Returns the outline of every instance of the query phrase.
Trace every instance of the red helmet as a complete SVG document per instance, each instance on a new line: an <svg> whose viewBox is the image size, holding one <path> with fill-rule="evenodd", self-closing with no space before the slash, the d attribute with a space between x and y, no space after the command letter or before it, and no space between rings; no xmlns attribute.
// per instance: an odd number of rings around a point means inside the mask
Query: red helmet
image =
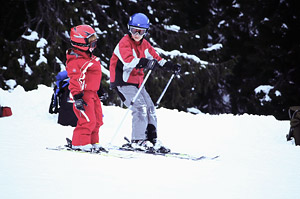
<svg viewBox="0 0 300 199"><path fill-rule="evenodd" d="M96 46L95 45L96 42L93 42L92 48L91 45L88 41L88 37L89 38L94 35L97 37L97 35L95 31L91 26L87 25L80 25L72 28L71 27L70 36L72 46L84 51L90 50L92 51ZM91 49L90 48L91 46Z"/></svg>

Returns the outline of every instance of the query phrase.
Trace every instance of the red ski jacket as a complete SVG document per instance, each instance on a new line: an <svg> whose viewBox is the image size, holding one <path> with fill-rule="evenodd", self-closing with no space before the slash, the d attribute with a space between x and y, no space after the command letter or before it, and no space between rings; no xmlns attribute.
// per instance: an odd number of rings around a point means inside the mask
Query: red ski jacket
<svg viewBox="0 0 300 199"><path fill-rule="evenodd" d="M110 87L113 88L124 85L135 85L139 87L143 83L144 74L143 69L138 69L134 67L140 62L140 58L155 59L158 61L161 66L167 61L159 56L151 45L147 40L143 39L141 41L137 42L130 38L130 37L127 33L120 41L115 48L112 56L110 60Z"/></svg>
<svg viewBox="0 0 300 199"><path fill-rule="evenodd" d="M77 94L81 93L86 90L91 91L96 91L96 93L99 89L102 76L101 66L100 62L100 58L88 53L77 50L72 48L67 51L67 60L66 65L67 65L66 69L68 74L69 79L70 77L69 85L69 89L71 93L73 96Z"/></svg>

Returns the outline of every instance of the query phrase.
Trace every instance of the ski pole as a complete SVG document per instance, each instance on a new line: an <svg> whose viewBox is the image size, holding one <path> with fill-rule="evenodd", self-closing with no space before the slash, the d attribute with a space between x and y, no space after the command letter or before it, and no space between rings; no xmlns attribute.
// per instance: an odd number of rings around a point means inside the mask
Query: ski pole
<svg viewBox="0 0 300 199"><path fill-rule="evenodd" d="M166 91L172 81L175 76L175 73L173 73L167 84L164 89L159 98L155 104L155 107L159 107L158 106Z"/></svg>
<svg viewBox="0 0 300 199"><path fill-rule="evenodd" d="M148 79L152 71L152 69L156 63L158 61L154 59L152 60L150 60L147 65L147 68L151 68L150 69L147 74L142 83L136 94L133 98L122 120L117 129L110 142L109 143L110 147L112 143L119 132L128 114L136 100L144 86Z"/></svg>

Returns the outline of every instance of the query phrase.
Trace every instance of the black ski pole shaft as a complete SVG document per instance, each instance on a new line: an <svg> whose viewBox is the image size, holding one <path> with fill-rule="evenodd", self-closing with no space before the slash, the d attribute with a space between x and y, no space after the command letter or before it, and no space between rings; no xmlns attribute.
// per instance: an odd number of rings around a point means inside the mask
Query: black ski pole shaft
<svg viewBox="0 0 300 199"><path fill-rule="evenodd" d="M123 118L116 131L114 135L109 143L110 146L119 132L128 114L132 107L135 102L148 79L152 71L152 69L150 69L147 74L142 83L136 94L133 98ZM153 68L154 64L156 64L157 61L156 60L152 60L148 62L148 66L146 67L150 68Z"/></svg>
<svg viewBox="0 0 300 199"><path fill-rule="evenodd" d="M175 76L175 73L173 73L167 84L164 89L160 96L155 105L155 107L158 107L159 104L164 95L168 88L170 84Z"/></svg>

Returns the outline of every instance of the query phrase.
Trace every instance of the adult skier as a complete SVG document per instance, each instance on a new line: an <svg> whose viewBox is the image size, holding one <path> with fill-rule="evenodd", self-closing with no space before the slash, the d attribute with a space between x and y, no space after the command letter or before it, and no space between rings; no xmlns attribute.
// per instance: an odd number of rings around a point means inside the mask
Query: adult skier
<svg viewBox="0 0 300 199"><path fill-rule="evenodd" d="M174 65L171 61L167 61L159 56L149 42L144 37L148 32L150 25L148 17L142 13L136 13L130 17L128 24L129 33L124 36L119 42L115 48L112 56L110 60L110 84L111 88L116 89L120 97L128 108L132 100L136 94L143 81L144 75L144 69L147 68L149 61L155 59L157 61L154 67L176 72L180 71L180 65ZM167 153L171 150L167 148L157 139L157 119L154 105L148 93L145 88L142 88L141 92L132 107L132 139L130 144L132 148L143 150L148 150L153 149L159 152Z"/></svg>
<svg viewBox="0 0 300 199"><path fill-rule="evenodd" d="M73 149L85 151L99 150L103 150L99 143L99 127L103 124L102 117L102 109L99 97L98 98L97 91L99 90L102 74L100 62L100 58L93 55L93 51L97 45L97 36L95 31L90 25L80 25L75 27L71 28L70 37L72 48L67 50L67 56L66 69L70 79L69 84L69 90L75 102L74 103L73 109L78 119L77 125L73 131L72 146Z"/></svg>

